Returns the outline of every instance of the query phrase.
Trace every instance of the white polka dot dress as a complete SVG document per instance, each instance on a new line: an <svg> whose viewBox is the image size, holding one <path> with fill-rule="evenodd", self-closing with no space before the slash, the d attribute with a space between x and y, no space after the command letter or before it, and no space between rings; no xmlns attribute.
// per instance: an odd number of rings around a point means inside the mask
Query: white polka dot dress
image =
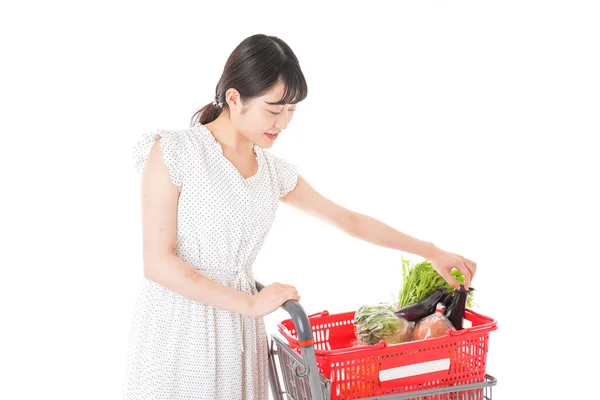
<svg viewBox="0 0 600 400"><path fill-rule="evenodd" d="M258 169L254 176L245 179L231 162L223 155L222 148L208 129L200 124L191 128L171 131L159 130L144 135L134 148L137 172L142 172L151 147L159 136L164 161L169 169L171 180L180 190L177 214L176 254L209 278L248 294L255 294L253 263L271 227L280 198L296 186L298 174L296 166L255 145ZM267 337L263 319L244 316L198 303L143 277L143 287L136 304L131 330L123 393L125 400L268 400L268 362Z"/></svg>

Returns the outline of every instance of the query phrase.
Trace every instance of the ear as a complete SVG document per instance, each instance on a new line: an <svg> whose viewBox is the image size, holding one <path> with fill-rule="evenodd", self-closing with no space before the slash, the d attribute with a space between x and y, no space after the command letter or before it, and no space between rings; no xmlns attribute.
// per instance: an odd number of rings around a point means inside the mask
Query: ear
<svg viewBox="0 0 600 400"><path fill-rule="evenodd" d="M230 110L233 110L237 112L241 112L243 105L241 99L240 93L234 88L229 88L226 92L225 97L225 101L226 101L228 105Z"/></svg>

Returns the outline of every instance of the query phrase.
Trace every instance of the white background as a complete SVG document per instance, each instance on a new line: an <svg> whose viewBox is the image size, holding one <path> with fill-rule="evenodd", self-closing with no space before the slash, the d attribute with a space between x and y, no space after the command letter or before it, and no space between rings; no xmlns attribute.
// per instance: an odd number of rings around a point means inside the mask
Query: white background
<svg viewBox="0 0 600 400"><path fill-rule="evenodd" d="M0 80L2 138L1 173L0 399L118 399L120 395L130 321L142 276L139 177L134 174L131 149L140 136L152 130L187 128L194 110L210 101L227 57L240 40L257 32L280 36L295 50L308 81L309 95L272 151L299 165L302 175L323 194L346 207L378 218L400 230L477 261L479 268L475 279L477 311L497 319L499 329L491 333L487 372L499 378L493 399L558 397L597 394L591 368L576 358L598 358L597 333L590 325L597 317L599 213L598 174L600 83L598 8L592 2L524 1L388 2L318 2L318 7L299 2L106 2L59 2L25 2L0 9L2 56ZM255 269L262 282L282 281L297 285L306 311L347 312L367 303L389 300L401 287L400 252L361 242L283 205ZM272 334L285 315L280 310L265 319Z"/></svg>

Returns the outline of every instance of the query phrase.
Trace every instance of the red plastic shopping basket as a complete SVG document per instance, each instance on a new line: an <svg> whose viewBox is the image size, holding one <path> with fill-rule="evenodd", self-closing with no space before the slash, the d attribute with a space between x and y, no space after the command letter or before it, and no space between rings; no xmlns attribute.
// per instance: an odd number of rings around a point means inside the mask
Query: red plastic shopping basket
<svg viewBox="0 0 600 400"><path fill-rule="evenodd" d="M446 336L436 338L389 345L384 342L375 345L352 347L356 339L354 327L354 311L331 315L326 311L309 316L315 342L315 351L319 372L332 382L331 399L346 400L463 384L483 382L485 378L489 333L498 327L495 320L467 309L464 319L471 322L471 326L459 331L449 331ZM291 318L281 322L278 326L279 331L293 349L300 353L300 349L295 328Z"/></svg>

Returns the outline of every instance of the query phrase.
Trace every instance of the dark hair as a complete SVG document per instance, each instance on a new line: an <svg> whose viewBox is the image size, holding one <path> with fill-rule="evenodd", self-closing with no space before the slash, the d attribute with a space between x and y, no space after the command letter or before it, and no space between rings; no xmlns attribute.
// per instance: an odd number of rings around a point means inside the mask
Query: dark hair
<svg viewBox="0 0 600 400"><path fill-rule="evenodd" d="M192 117L191 126L195 126L198 122L206 124L215 120L228 105L225 100L225 93L230 88L236 88L240 94L242 102L246 102L265 93L281 80L285 86L285 90L281 99L273 104L281 105L298 103L307 97L307 85L297 58L289 46L282 40L274 36L269 36L262 34L256 34L245 39L236 47L227 60L221 77L216 87L214 100L218 103L222 103L223 107L218 107L210 103L195 112Z"/></svg>

